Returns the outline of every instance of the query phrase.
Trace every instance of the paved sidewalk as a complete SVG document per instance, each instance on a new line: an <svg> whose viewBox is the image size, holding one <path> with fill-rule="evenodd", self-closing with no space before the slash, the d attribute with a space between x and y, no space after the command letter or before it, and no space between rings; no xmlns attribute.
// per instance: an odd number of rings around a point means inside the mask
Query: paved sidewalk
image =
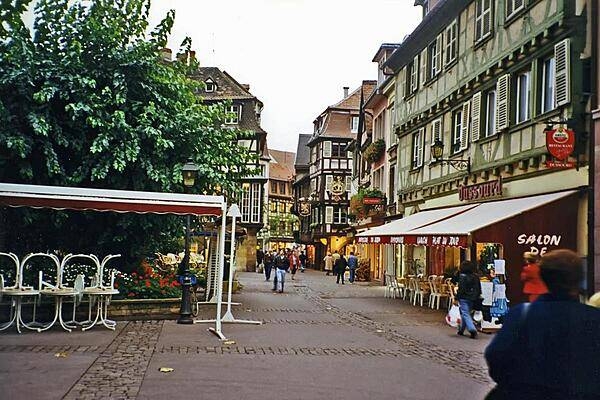
<svg viewBox="0 0 600 400"><path fill-rule="evenodd" d="M277 398L296 399L481 399L491 386L481 354L491 336L481 334L477 341L459 337L443 321L443 311L414 307L399 299L383 298L383 287L363 283L336 285L334 277L310 270L305 273L297 273L294 281L288 273L284 294L273 294L270 282L264 282L264 276L256 273L239 273L244 289L233 297L243 305L233 307L234 317L264 321L263 326L223 324L223 332L232 343L222 342L206 330L212 324L179 325L172 321L139 321L119 322L116 333L99 327L87 332L69 333L57 330L40 333L30 332L19 335L13 332L0 332L0 394L7 399L171 399L207 398L236 399L243 395L244 400ZM203 306L200 318L214 318L214 306ZM174 368L170 373L158 372L161 367Z"/></svg>

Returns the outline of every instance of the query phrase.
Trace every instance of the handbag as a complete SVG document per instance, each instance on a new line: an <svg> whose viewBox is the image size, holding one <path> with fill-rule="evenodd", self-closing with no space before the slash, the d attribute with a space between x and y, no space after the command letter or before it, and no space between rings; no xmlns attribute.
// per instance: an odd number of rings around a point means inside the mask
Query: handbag
<svg viewBox="0 0 600 400"><path fill-rule="evenodd" d="M453 304L450 309L445 319L447 324L453 327L457 327L461 324L460 310L458 306Z"/></svg>

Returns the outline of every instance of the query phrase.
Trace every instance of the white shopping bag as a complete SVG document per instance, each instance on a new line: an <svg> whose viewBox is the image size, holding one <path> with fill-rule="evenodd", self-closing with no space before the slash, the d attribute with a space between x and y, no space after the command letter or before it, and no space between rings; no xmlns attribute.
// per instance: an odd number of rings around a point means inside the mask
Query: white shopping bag
<svg viewBox="0 0 600 400"><path fill-rule="evenodd" d="M453 327L457 327L459 326L461 322L460 313L459 307L456 305L452 305L446 317L446 321L449 325Z"/></svg>

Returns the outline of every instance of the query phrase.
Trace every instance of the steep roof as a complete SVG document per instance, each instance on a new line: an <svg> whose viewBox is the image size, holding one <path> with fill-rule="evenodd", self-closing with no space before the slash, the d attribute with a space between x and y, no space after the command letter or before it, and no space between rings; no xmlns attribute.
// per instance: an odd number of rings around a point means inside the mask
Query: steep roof
<svg viewBox="0 0 600 400"><path fill-rule="evenodd" d="M307 145L310 140L312 135L308 134L300 134L298 138L298 143L295 162L295 166L300 167L304 166L308 166L310 161L310 150Z"/></svg>
<svg viewBox="0 0 600 400"><path fill-rule="evenodd" d="M213 92L202 91L202 97L207 100L245 99L251 99L255 98L245 86L236 81L232 76L216 67L199 67L196 73L194 73L191 77L205 82L210 78L215 84L217 89Z"/></svg>
<svg viewBox="0 0 600 400"><path fill-rule="evenodd" d="M292 152L281 151L279 150L269 149L269 154L271 155L272 159L269 165L269 179L282 180L291 180L294 175L294 161L296 154Z"/></svg>

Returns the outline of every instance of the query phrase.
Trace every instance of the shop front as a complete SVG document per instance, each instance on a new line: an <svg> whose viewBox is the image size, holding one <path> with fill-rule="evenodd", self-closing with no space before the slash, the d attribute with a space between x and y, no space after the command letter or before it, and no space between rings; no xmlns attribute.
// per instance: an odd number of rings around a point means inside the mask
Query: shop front
<svg viewBox="0 0 600 400"><path fill-rule="evenodd" d="M397 276L419 273L426 275L440 275L454 267L458 267L461 261L467 259L477 261L483 276L493 268L495 260L502 259L505 267L506 295L514 304L525 300L520 279L520 272L523 265L522 255L526 251L542 254L556 248L578 249L578 220L581 201L579 191L571 190L556 193L477 203L434 210L426 210L377 228L357 234L357 240L362 243L375 244L388 244L402 246L403 264Z"/></svg>

